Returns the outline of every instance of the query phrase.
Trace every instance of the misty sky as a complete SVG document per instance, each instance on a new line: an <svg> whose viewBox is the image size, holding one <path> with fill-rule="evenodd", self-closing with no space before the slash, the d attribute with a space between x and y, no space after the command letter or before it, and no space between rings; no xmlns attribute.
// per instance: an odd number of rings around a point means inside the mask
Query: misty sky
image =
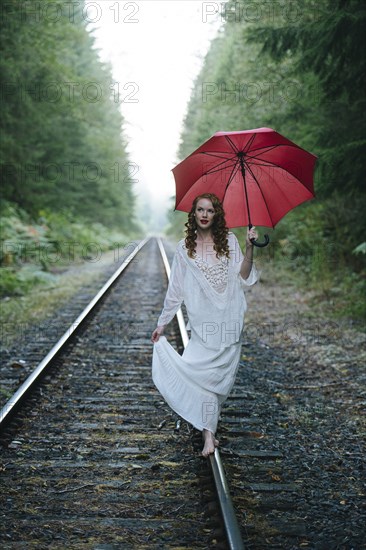
<svg viewBox="0 0 366 550"><path fill-rule="evenodd" d="M175 194L174 179L171 170L178 161L177 154L180 133L194 79L199 71L211 40L216 34L222 22L220 7L222 2L202 2L198 0L141 0L134 2L102 0L103 2L90 2L89 12L90 20L96 20L94 33L102 60L111 62L115 82L114 93L121 106L121 110L126 120L125 133L129 142L128 150L132 161L131 176L137 180L133 187L139 196L139 217L149 219L148 211L149 205L153 213L149 226L149 230L160 230L165 223L164 212L170 206L168 198Z"/></svg>

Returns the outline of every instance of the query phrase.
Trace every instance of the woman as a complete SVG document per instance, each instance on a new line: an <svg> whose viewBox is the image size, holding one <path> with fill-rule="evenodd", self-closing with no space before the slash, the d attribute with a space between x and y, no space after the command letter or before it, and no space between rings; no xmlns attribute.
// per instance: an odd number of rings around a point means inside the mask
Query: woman
<svg viewBox="0 0 366 550"><path fill-rule="evenodd" d="M152 364L152 375L154 383L171 408L203 433L204 445L202 453L206 458L218 444L215 435L221 406L232 389L239 363L241 350L241 336L246 308L246 302L243 290L257 281L258 274L253 262L253 246L249 238L259 238L254 227L247 232L245 257L243 255L236 237L226 226L223 207L216 195L208 193L197 196L193 202L186 226L186 237L179 242L173 259L169 284L163 309L151 338L154 344ZM184 300L189 321L187 327L191 332L191 337L182 355L178 354L163 335L165 326L172 320Z"/></svg>

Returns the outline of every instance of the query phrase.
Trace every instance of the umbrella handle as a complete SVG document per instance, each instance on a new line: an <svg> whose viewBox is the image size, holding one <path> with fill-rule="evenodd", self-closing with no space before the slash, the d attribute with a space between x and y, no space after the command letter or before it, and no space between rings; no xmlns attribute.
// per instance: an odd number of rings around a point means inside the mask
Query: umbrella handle
<svg viewBox="0 0 366 550"><path fill-rule="evenodd" d="M254 246L259 247L264 247L268 245L270 240L268 234L265 234L264 237L264 242L259 242L253 238L249 240L253 243Z"/></svg>

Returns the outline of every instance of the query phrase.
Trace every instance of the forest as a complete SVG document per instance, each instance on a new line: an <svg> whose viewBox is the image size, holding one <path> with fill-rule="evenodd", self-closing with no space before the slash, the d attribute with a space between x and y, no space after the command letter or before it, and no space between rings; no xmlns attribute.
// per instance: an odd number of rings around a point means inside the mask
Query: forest
<svg viewBox="0 0 366 550"><path fill-rule="evenodd" d="M365 150L364 41L365 5L360 0L275 0L256 2L230 0L226 3L216 3L222 22L219 33L212 42L193 86L182 127L178 156L182 160L217 131L271 127L318 157L315 175L315 198L291 211L271 232L271 246L258 252L265 259L275 260L280 273L284 272L301 286L320 288L324 300L339 302L339 314L362 320L365 314L365 254ZM136 221L136 205L124 118L116 98L111 66L100 61L92 30L82 13L83 3L74 3L71 17L66 9L56 13L54 0L38 2L9 0L2 5L2 21L0 70L2 109L0 159L2 177L0 279L0 296L21 295L47 273L53 258L70 254L60 244L75 241L84 249L92 241L106 251L142 231ZM166 233L181 238L186 214L175 212L173 196ZM28 278L21 269L29 259L37 265ZM41 246L48 252L40 257L34 252ZM242 241L244 231L236 231Z"/></svg>
<svg viewBox="0 0 366 550"><path fill-rule="evenodd" d="M60 9L60 4L50 0L35 3L10 0L2 4L2 20L0 69L2 109L0 158L2 175L0 283L2 295L20 294L39 279L55 257L69 257L68 247L60 244L73 241L78 243L78 248L83 249L92 241L104 250L116 245L136 228L133 211L135 202L131 178L133 165L126 151L127 142L124 136L124 121L116 94L110 66L100 61L93 34L80 2L72 4L72 10ZM20 276L19 267L28 261L34 261L40 269L33 270L31 278Z"/></svg>
<svg viewBox="0 0 366 550"><path fill-rule="evenodd" d="M271 127L304 148L318 156L314 183L316 198L292 210L271 233L272 245L262 252L262 260L271 259L301 286L321 288L325 300L340 300L339 313L364 318L365 312L365 184L365 96L364 92L365 6L361 1L328 0L295 2L283 1L252 3L231 0L221 7L222 27L220 33L212 43L200 73L196 79L184 121L179 152L180 160L187 156L217 131L241 130L262 127ZM177 211L170 214L171 230L181 238L185 215Z"/></svg>

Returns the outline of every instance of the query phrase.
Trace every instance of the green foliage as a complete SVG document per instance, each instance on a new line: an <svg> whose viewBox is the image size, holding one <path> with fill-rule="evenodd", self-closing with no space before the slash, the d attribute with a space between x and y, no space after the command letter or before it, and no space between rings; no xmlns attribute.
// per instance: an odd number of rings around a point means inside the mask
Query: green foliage
<svg viewBox="0 0 366 550"><path fill-rule="evenodd" d="M43 224L38 224L32 223L30 216L21 208L6 201L4 201L2 205L0 220L0 233L1 239L0 262L0 266L12 266L20 265L20 263L26 261L26 255L28 260L30 255L38 248L48 245L48 240L46 236L47 227ZM4 275L5 279L8 276Z"/></svg>
<svg viewBox="0 0 366 550"><path fill-rule="evenodd" d="M316 2L310 0L297 4L299 15L292 21L284 21L278 14L272 22L262 21L260 25L253 25L247 31L247 39L250 43L261 44L261 56L269 55L280 66L287 61L291 70L290 74L299 80L303 89L309 89L309 74L315 83L317 94L316 109L321 118L317 120L313 134L313 147L319 157L320 178L317 189L319 196L326 196L335 189L355 196L359 193L364 193L363 177L366 148L366 122L363 114L366 109L364 68L365 28L366 12L364 2L357 0L346 2L342 0L323 0ZM305 134L310 121L305 110L299 128L299 137ZM291 106L283 123L292 122L295 106ZM277 3L277 9L286 8L288 1ZM294 138L298 137L295 130Z"/></svg>
<svg viewBox="0 0 366 550"><path fill-rule="evenodd" d="M56 213L51 211L44 210L40 212L40 220L47 225L47 238L50 243L54 243L55 248L52 252L56 252L63 257L68 257L70 254L70 249L74 251L73 255L77 257L81 257L80 251L84 250L85 254L92 254L92 250L95 244L101 250L107 250L126 242L127 236L120 232L110 230L100 223L95 223L87 224L77 219L69 212Z"/></svg>
<svg viewBox="0 0 366 550"><path fill-rule="evenodd" d="M78 218L127 231L135 226L132 213L135 199L132 189L131 170L123 130L124 121L115 98L111 68L100 61L92 33L88 31L82 15L83 2L71 4L75 17L70 17L70 6L60 9L60 17L51 17L55 12L55 3L51 0L32 2L6 1L2 19L0 70L0 84L2 91L2 110L0 162L3 179L3 198L21 206L34 217L44 208L60 211L66 209Z"/></svg>
<svg viewBox="0 0 366 550"><path fill-rule="evenodd" d="M5 201L2 206L0 222L1 247L0 252L0 296L19 295L25 294L35 285L47 284L52 286L56 281L52 271L65 267L76 262L98 259L103 252L124 245L129 240L127 235L110 229L99 223L87 224L79 219L75 219L70 212L55 212L43 209L35 222L22 208Z"/></svg>
<svg viewBox="0 0 366 550"><path fill-rule="evenodd" d="M50 273L47 273L39 269L37 266L32 265L30 266L25 266L19 269L1 267L0 272L0 296L22 296L31 290L34 286L47 285L48 288L56 283L56 277Z"/></svg>
<svg viewBox="0 0 366 550"><path fill-rule="evenodd" d="M195 83L185 117L178 157L182 160L218 130L239 130L269 126L318 156L315 178L316 199L295 209L280 222L272 233L270 250L256 250L257 255L266 260L266 253L278 262L279 268L286 269L289 277L296 277L300 285L317 287L326 301L332 292L341 302L340 310L356 317L364 316L364 304L357 293L364 289L365 264L363 250L366 198L364 186L365 158L364 34L365 8L361 0L329 0L294 2L283 0L256 4L252 13L244 0L230 0L225 5L225 22L217 37L212 43ZM177 231L178 218L172 216L171 229Z"/></svg>
<svg viewBox="0 0 366 550"><path fill-rule="evenodd" d="M169 235L173 235L177 240L179 240L185 237L185 227L184 225L187 221L187 213L179 211L174 211L175 198L173 196L171 199L171 207L168 213L169 230Z"/></svg>
<svg viewBox="0 0 366 550"><path fill-rule="evenodd" d="M354 255L355 254L361 254L365 255L366 253L366 242L364 242L359 245L352 251Z"/></svg>

